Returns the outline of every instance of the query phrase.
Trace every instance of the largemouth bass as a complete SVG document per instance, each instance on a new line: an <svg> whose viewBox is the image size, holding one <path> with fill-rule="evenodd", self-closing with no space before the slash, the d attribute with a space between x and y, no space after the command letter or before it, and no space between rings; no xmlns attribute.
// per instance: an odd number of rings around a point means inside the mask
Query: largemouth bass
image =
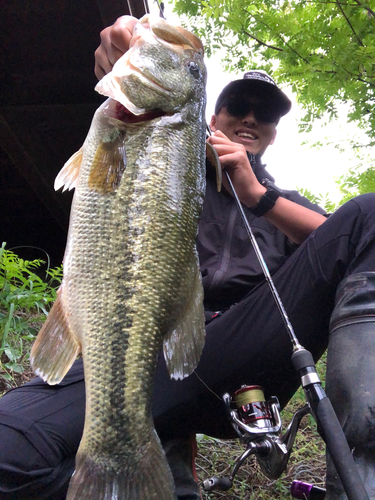
<svg viewBox="0 0 375 500"><path fill-rule="evenodd" d="M163 451L154 429L151 411L151 398L158 355L162 347L171 376L180 379L190 374L197 364L204 344L203 294L195 242L205 187L205 92L206 72L203 61L203 48L199 39L184 29L170 26L164 20L145 17L135 26L132 47L97 86L97 90L110 98L96 112L84 145L66 164L56 179L55 188L75 188L67 245L64 258L64 275L57 299L32 349L31 360L36 373L51 384L60 382L82 349L87 397L84 432L76 459L76 470L69 485L68 499L147 499L175 499L173 480Z"/></svg>

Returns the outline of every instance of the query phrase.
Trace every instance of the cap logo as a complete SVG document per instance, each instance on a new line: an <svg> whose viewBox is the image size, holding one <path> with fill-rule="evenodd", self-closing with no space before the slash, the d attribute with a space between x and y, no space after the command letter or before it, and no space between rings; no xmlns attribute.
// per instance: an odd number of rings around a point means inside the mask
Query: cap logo
<svg viewBox="0 0 375 500"><path fill-rule="evenodd" d="M276 84L274 80L268 75L264 73L261 73L257 71L251 71L246 73L245 73L243 77L245 79L250 79L263 81L271 84L275 86L276 86Z"/></svg>

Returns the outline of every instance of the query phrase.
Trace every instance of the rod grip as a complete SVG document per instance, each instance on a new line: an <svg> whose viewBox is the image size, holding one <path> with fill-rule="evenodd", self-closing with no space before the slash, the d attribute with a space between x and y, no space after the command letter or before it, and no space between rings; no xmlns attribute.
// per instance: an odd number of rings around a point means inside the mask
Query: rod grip
<svg viewBox="0 0 375 500"><path fill-rule="evenodd" d="M316 410L316 415L321 426L324 432L326 444L333 462L335 466L349 500L370 500L366 492L356 466L345 436L328 396L319 401Z"/></svg>

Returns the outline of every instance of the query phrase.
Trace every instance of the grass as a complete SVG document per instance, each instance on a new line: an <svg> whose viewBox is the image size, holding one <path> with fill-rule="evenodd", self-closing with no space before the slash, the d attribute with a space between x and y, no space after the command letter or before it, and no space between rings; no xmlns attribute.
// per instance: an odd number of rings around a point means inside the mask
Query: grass
<svg viewBox="0 0 375 500"><path fill-rule="evenodd" d="M0 396L8 389L19 385L33 377L28 361L30 348L56 296L56 291L62 279L62 267L44 270L45 264L42 260L25 261L6 248L4 242L0 249ZM318 486L324 486L325 468L325 447L316 430L316 426L311 416L303 417L287 469L278 480L269 480L261 472L255 458L251 457L242 465L234 481L233 487L227 492L219 492L203 493L204 500L273 500L290 498L289 491L291 482L295 479L313 483ZM238 440L224 441L200 435L198 441L197 471L200 481L215 476L228 476L236 460L243 451L243 446ZM284 431L290 421L295 410L305 404L304 392L300 388L282 413ZM325 357L318 365L319 376L324 380L325 366Z"/></svg>
<svg viewBox="0 0 375 500"><path fill-rule="evenodd" d="M31 261L24 260L11 251L4 248L7 244L3 243L0 249L0 395L6 390L28 380L32 375L28 361L30 348L39 330L45 319L49 309L56 298L56 291L61 281L62 275L62 267L44 270L44 261L38 259Z"/></svg>

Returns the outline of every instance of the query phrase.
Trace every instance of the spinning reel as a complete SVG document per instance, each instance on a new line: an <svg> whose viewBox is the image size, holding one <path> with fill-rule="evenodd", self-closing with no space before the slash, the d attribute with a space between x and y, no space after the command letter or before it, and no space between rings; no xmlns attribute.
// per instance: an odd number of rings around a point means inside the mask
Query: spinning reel
<svg viewBox="0 0 375 500"><path fill-rule="evenodd" d="M277 398L273 397L266 402L261 386L244 386L234 393L233 398L227 393L222 397L233 427L241 442L246 445L246 449L237 460L229 476L221 478L214 477L203 481L203 490L210 491L215 489L225 491L231 488L235 476L243 462L251 455L255 455L263 473L270 479L277 479L286 469L301 419L311 411L308 404L297 411L284 435L281 435L282 424L280 414L280 406Z"/></svg>

